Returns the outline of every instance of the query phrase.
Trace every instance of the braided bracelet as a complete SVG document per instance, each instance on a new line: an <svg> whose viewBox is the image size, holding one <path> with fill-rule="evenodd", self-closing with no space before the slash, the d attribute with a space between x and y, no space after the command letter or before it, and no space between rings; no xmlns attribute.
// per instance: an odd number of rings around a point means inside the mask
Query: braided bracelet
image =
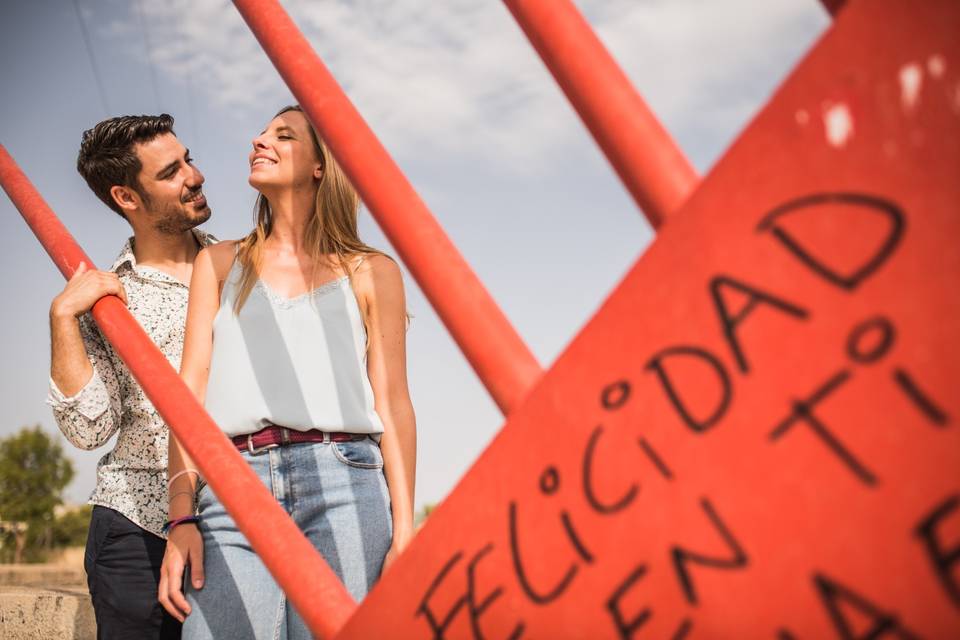
<svg viewBox="0 0 960 640"><path fill-rule="evenodd" d="M167 536L178 525L186 523L200 523L200 516L196 515L188 515L168 521L162 526L161 532Z"/></svg>

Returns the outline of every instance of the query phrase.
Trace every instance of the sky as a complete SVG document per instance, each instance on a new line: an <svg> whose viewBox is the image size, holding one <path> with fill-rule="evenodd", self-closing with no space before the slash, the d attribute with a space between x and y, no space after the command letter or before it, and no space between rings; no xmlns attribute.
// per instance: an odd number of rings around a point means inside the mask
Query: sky
<svg viewBox="0 0 960 640"><path fill-rule="evenodd" d="M291 0L282 3L540 362L547 369L649 245L654 234L503 3L492 0ZM222 239L241 237L252 227L254 192L247 184L249 142L292 97L233 6L222 0L41 0L0 0L0 140L99 268L108 268L131 233L127 223L97 200L74 169L81 133L104 118L122 114L171 113L177 133L206 177L204 189L214 214L204 228ZM580 0L575 3L701 175L706 173L830 24L817 0ZM408 374L418 427L417 506L436 503L448 494L505 421L410 275L404 271L411 322L408 334ZM0 367L0 438L34 423L59 434L45 399L49 373L48 309L64 281L8 199L0 195L0 339L7 366ZM94 486L96 462L113 444L89 453L76 449L58 435L78 473L65 494L70 503L84 502ZM361 211L360 232L366 242L396 255L369 214Z"/></svg>

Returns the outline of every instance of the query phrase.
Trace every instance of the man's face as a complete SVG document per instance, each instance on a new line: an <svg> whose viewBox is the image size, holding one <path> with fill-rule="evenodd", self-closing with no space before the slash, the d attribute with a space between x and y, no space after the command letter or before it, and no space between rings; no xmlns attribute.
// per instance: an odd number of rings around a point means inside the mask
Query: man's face
<svg viewBox="0 0 960 640"><path fill-rule="evenodd" d="M142 165L138 178L141 187L144 211L153 227L161 233L176 234L186 231L206 221L212 214L202 190L204 177L194 165L188 151L172 133L164 133L148 142L137 144L135 150Z"/></svg>

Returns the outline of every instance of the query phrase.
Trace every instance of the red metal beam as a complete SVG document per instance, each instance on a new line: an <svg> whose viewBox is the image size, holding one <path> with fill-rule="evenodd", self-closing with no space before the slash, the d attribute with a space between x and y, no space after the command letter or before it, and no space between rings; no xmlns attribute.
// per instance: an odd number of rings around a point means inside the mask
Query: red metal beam
<svg viewBox="0 0 960 640"><path fill-rule="evenodd" d="M955 0L863 0L852 3L778 90L546 374L357 610L336 640L379 638L867 638L960 638L957 544L960 540L960 336L954 323L960 314L960 215L960 101L960 4ZM924 79L898 92L904 74Z"/></svg>
<svg viewBox="0 0 960 640"><path fill-rule="evenodd" d="M338 578L200 405L172 367L118 298L107 295L95 304L92 314L102 332L126 364L162 417L184 445L257 553L315 634L325 638L332 637L357 606ZM63 275L68 279L82 261L94 265L16 164L4 147L0 144L0 183Z"/></svg>
<svg viewBox="0 0 960 640"><path fill-rule="evenodd" d="M832 17L836 17L837 13L841 10L846 3L846 0L821 0L821 3L824 7L830 14Z"/></svg>
<svg viewBox="0 0 960 640"><path fill-rule="evenodd" d="M671 214L679 209L698 182L697 174L678 146L647 105L574 5L570 0L503 0L510 10L607 157L652 226L656 228Z"/></svg>
<svg viewBox="0 0 960 640"><path fill-rule="evenodd" d="M277 0L235 0L234 3L284 80L349 176L369 209L430 301L464 354L504 414L517 404L543 372L532 354L395 163Z"/></svg>

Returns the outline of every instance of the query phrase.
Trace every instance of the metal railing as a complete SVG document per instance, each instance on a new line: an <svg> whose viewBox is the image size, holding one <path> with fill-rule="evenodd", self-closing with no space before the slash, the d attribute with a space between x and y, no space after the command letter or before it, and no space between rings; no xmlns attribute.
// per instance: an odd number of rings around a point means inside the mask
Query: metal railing
<svg viewBox="0 0 960 640"><path fill-rule="evenodd" d="M501 410L506 414L518 405L543 372L531 352L277 0L234 0L236 6L298 101L351 179L355 187ZM332 638L357 607L340 581L220 430L118 298L107 295L91 309L94 319L166 422L200 468L210 485L314 634ZM504 0L654 229L681 206L698 182L697 174L570 0ZM64 276L69 279L81 262L93 264L6 151L0 145L0 183ZM822 0L833 14L843 0Z"/></svg>
<svg viewBox="0 0 960 640"><path fill-rule="evenodd" d="M314 633L322 637L332 637L357 606L333 571L255 474L233 445L201 406L159 349L150 339L120 300L112 295L100 299L90 311L101 331L133 374L160 415L187 450L242 532ZM81 263L94 265L5 149L0 144L0 183L64 277L69 279Z"/></svg>

